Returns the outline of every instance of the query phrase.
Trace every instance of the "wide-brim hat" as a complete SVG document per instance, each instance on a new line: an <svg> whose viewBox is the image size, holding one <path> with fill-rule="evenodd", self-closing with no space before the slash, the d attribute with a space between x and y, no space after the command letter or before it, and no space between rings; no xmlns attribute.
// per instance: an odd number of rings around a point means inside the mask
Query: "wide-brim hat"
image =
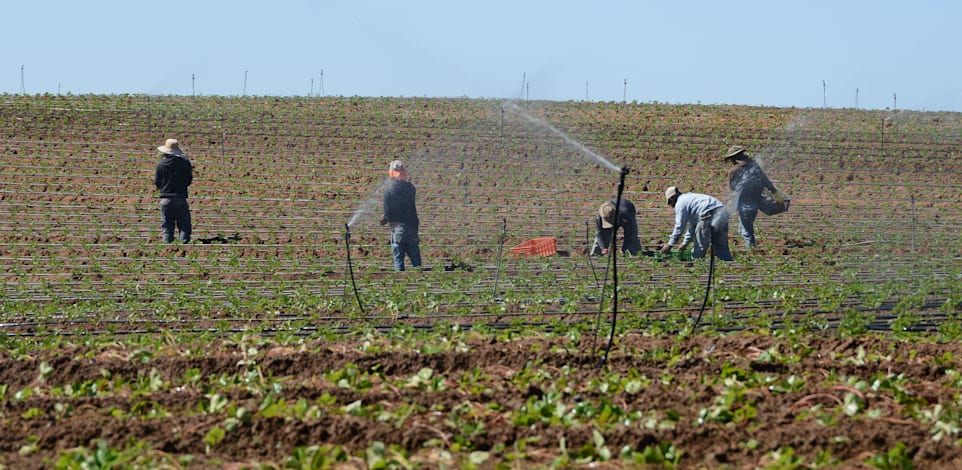
<svg viewBox="0 0 962 470"><path fill-rule="evenodd" d="M665 194L666 202L670 202L672 198L677 196L682 193L681 192L676 186L671 186L666 189Z"/></svg>
<svg viewBox="0 0 962 470"><path fill-rule="evenodd" d="M742 154L746 154L747 149L745 147L738 145L734 145L729 147L725 155L724 160L728 160Z"/></svg>
<svg viewBox="0 0 962 470"><path fill-rule="evenodd" d="M167 139L164 145L157 147L157 150L162 153L168 155L175 155L179 156L183 155L183 151L180 149L178 140L174 139Z"/></svg>
<svg viewBox="0 0 962 470"><path fill-rule="evenodd" d="M615 208L614 204L609 201L606 201L600 206L599 211L599 215L601 219L601 224L602 228L607 229L611 229L614 225L614 216Z"/></svg>

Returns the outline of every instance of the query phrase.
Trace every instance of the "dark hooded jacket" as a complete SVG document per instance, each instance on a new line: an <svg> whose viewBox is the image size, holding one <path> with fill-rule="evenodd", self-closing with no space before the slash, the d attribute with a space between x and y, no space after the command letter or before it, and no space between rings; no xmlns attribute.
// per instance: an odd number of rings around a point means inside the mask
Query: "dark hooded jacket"
<svg viewBox="0 0 962 470"><path fill-rule="evenodd" d="M762 169L754 159L739 160L738 164L728 170L729 183L730 189L738 195L739 201L756 201L761 198L763 190L767 189L774 194L777 190Z"/></svg>
<svg viewBox="0 0 962 470"><path fill-rule="evenodd" d="M638 230L636 214L636 208L633 203L623 197L618 208L619 220L618 226L622 229L624 238L623 245L623 250L635 256L641 248L640 241L638 237ZM595 215L596 229L596 242L600 248L606 249L612 239L614 227L608 228L603 227L601 214ZM618 198L613 198L609 201L613 204L618 203Z"/></svg>
<svg viewBox="0 0 962 470"><path fill-rule="evenodd" d="M188 187L192 182L192 165L189 160L180 156L165 154L158 164L156 169L154 182L156 186L160 191L160 197L165 198L179 197L188 198Z"/></svg>

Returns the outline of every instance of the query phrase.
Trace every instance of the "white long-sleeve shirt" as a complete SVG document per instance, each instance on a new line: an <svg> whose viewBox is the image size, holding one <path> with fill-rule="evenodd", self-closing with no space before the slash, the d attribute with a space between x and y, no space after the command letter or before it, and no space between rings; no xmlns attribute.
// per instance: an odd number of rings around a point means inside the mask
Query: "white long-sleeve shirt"
<svg viewBox="0 0 962 470"><path fill-rule="evenodd" d="M698 220L720 207L723 207L723 203L711 196L697 193L683 193L677 197L675 205L675 224L674 229L670 236L668 244L676 245L684 229L683 244L686 244L692 239Z"/></svg>

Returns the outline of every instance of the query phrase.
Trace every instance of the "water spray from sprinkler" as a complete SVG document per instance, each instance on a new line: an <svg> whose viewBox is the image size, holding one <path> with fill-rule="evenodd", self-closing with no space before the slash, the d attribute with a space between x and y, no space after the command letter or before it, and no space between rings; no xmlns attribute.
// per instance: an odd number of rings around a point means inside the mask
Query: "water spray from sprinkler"
<svg viewBox="0 0 962 470"><path fill-rule="evenodd" d="M523 109L514 104L510 104L510 109L514 110L529 122L536 125L544 128L550 131L562 139L567 143L573 146L586 155L591 157L610 170L617 172L627 171L627 169L623 169L615 165L605 158L594 152L556 128L544 121L536 118L532 116Z"/></svg>

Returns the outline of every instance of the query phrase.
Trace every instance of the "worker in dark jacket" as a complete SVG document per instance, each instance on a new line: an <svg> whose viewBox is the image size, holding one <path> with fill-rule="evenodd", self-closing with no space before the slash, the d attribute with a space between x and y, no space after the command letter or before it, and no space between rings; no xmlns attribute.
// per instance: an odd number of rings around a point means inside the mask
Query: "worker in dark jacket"
<svg viewBox="0 0 962 470"><path fill-rule="evenodd" d="M616 197L611 200L606 201L600 206L599 211L595 218L596 224L596 236L590 255L598 255L607 254L609 246L614 243L615 206L618 201ZM636 218L636 208L629 200L622 198L618 209L619 221L618 226L622 228L623 238L622 251L633 256L641 249Z"/></svg>
<svg viewBox="0 0 962 470"><path fill-rule="evenodd" d="M724 158L726 162L731 162L733 167L728 170L729 187L733 194L735 205L739 220L739 232L748 248L755 248L756 242L754 224L759 208L764 209L766 213L778 213L764 207L767 202L762 192L766 190L770 192L775 201L773 205L784 207L784 209L775 209L779 212L787 209L786 198L771 182L761 167L748 153L744 147L735 145L729 148Z"/></svg>
<svg viewBox="0 0 962 470"><path fill-rule="evenodd" d="M407 169L400 160L395 160L390 163L389 170L390 179L383 195L383 202L384 213L380 223L384 225L389 224L391 228L391 243L394 266L397 271L405 271L404 258L408 257L413 267L421 267L421 259L419 247L419 221L416 208L416 187L408 181Z"/></svg>
<svg viewBox="0 0 962 470"><path fill-rule="evenodd" d="M192 173L193 167L187 155L180 149L179 142L175 139L167 139L164 145L156 148L163 155L156 168L154 180L155 185L160 191L160 201L162 234L164 242L171 243L174 239L175 227L179 229L179 237L182 242L186 243L190 241L192 229L190 211L187 200L188 196L188 187L192 182Z"/></svg>

